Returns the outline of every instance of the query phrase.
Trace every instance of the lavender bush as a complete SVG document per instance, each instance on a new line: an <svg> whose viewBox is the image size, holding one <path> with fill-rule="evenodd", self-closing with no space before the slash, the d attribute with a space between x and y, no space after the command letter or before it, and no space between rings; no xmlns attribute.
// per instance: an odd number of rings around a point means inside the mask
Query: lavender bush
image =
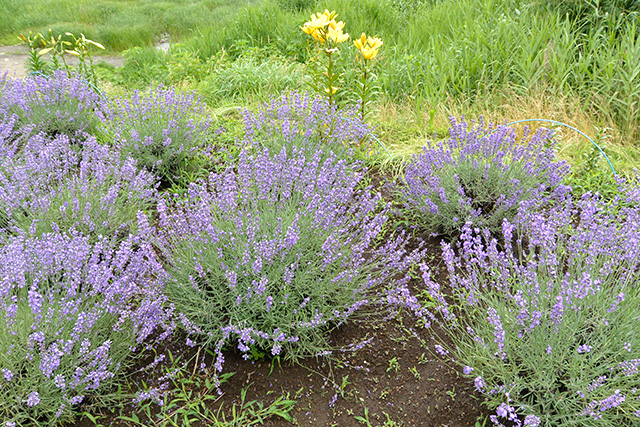
<svg viewBox="0 0 640 427"><path fill-rule="evenodd" d="M160 342L172 331L171 314L167 309L161 290L163 271L146 239L130 238L115 247L104 237L93 244L83 235L49 233L37 238L15 237L0 249L0 319L3 325L0 329L0 419L8 426L55 426L71 420L82 404L88 404L108 391L139 349L152 344L151 334ZM140 216L142 228L149 229L145 218Z"/></svg>
<svg viewBox="0 0 640 427"><path fill-rule="evenodd" d="M252 348L291 359L322 354L331 348L326 332L342 323L361 307L377 300L381 282L393 283L393 289L386 296L391 300L398 299L407 277L391 282L390 277L406 270L419 254L405 257L403 237L391 238L374 250L373 244L387 222L387 209L379 209L380 196L357 189L363 174L332 155L323 161L324 153L319 149L308 159L302 154L306 149L293 148L290 156L285 149L273 157L266 149L253 157L242 151L237 167L220 174L211 174L208 181L190 186L187 200L175 204L170 200L161 200L158 207L160 228L171 245L171 266L166 289L170 299L192 324L193 331L199 331L204 342L214 347L217 354L216 371L221 371L224 358L221 349L227 344L234 344L247 357Z"/></svg>
<svg viewBox="0 0 640 427"><path fill-rule="evenodd" d="M209 120L204 106L192 94L182 94L173 89L160 87L147 94L142 94L136 90L131 97L115 99L111 104L103 130L109 135L124 157L131 157L136 160L138 167L145 168L159 176L162 188L183 180L183 174L191 170L189 162L193 157L196 150L206 144Z"/></svg>
<svg viewBox="0 0 640 427"><path fill-rule="evenodd" d="M496 239L467 224L455 249L450 244L443 244L443 252L450 278L449 290L442 289L432 278L428 269L424 268L424 280L434 309L447 326L454 347L449 350L486 397L489 407L497 411L491 418L495 425L536 426L608 426L635 425L640 422L640 337L637 333L640 311L640 189L636 187L619 194L611 207L590 194L540 214L524 203L513 222L503 221L504 241L514 243L500 250Z"/></svg>
<svg viewBox="0 0 640 427"><path fill-rule="evenodd" d="M324 147L326 153L332 151L342 157L366 140L371 130L362 120L355 109L338 109L335 105L331 106L327 100L323 98L293 92L284 94L265 104L255 114L246 108L243 112L246 131L244 145L262 148L268 148L273 155L279 153L282 147L288 147L289 155L293 146L303 147L308 145L313 147L320 146Z"/></svg>
<svg viewBox="0 0 640 427"><path fill-rule="evenodd" d="M538 200L543 204L554 199L562 199L569 189L561 183L561 179L568 171L568 166L563 162L555 161L551 131L541 130L523 143L517 143L515 133L512 129L502 126L490 132L480 124L474 127L463 121L459 122L452 118L449 139L439 142L429 142L421 154L414 156L406 168L405 175L406 185L400 189L399 194L403 202L406 215L423 227L441 235L451 237L457 236L465 223L470 222L475 226L498 232L504 218L512 219L521 202L527 200ZM524 140L528 136L525 131Z"/></svg>
<svg viewBox="0 0 640 427"><path fill-rule="evenodd" d="M0 145L4 155L0 162L0 227L15 233L29 233L34 236L53 231L66 231L72 228L93 239L99 236L123 238L136 231L136 216L139 210L146 210L154 203L157 196L154 176L147 171L138 171L132 159L121 160L119 154L97 142L94 137L87 136L85 140L75 142L64 134L51 139L43 134L38 134L28 139L21 150L17 150L15 144Z"/></svg>
<svg viewBox="0 0 640 427"><path fill-rule="evenodd" d="M84 133L94 133L98 122L102 117L103 103L100 97L85 80L75 76L69 77L61 70L48 77L42 76L33 76L26 79L18 79L10 80L5 76L0 86L0 121L5 122L17 118L16 132L32 135L42 132L48 136L53 137L63 134L71 138L83 138Z"/></svg>

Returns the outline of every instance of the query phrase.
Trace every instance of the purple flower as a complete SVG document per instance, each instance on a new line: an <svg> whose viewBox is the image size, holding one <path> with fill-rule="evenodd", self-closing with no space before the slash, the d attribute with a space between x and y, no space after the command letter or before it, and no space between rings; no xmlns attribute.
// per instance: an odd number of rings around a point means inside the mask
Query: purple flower
<svg viewBox="0 0 640 427"><path fill-rule="evenodd" d="M486 383L485 382L481 376L479 376L475 378L474 383L476 390L482 393L483 392L484 392L486 387Z"/></svg>
<svg viewBox="0 0 640 427"><path fill-rule="evenodd" d="M25 401L28 406L32 407L38 405L40 402L39 393L35 391L30 393Z"/></svg>
<svg viewBox="0 0 640 427"><path fill-rule="evenodd" d="M286 353L288 357L312 356L323 353L328 346L325 330L346 321L364 305L375 303L384 308L410 307L421 313L422 307L406 286L409 274L398 274L420 258L424 252L419 248L408 255L405 250L406 237L400 234L378 246L377 240L388 218L388 207L381 206L381 196L361 189L362 171L359 164L350 164L334 155L308 144L302 148L292 147L273 154L266 149L255 153L241 151L237 165L220 173L212 173L206 181L191 185L184 200L176 203L171 196L159 200L159 224L172 266L165 290L176 302L176 310L195 314L199 306L208 316L195 316L188 320L203 332L203 339L217 348L216 372L221 371L222 343L233 345L245 353L253 349L269 349L273 355ZM185 292L192 296L188 307L183 305ZM380 295L382 283L391 283Z"/></svg>
<svg viewBox="0 0 640 427"><path fill-rule="evenodd" d="M581 353L587 353L591 352L592 348L593 347L586 344L582 344L584 345L581 345L576 349L577 353L583 354Z"/></svg>
<svg viewBox="0 0 640 427"><path fill-rule="evenodd" d="M463 369L463 373L466 375L470 375L474 370L475 369L469 366L465 366Z"/></svg>
<svg viewBox="0 0 640 427"><path fill-rule="evenodd" d="M522 424L526 427L539 427L541 424L541 419L538 417L534 415L528 415L525 417L524 424Z"/></svg>

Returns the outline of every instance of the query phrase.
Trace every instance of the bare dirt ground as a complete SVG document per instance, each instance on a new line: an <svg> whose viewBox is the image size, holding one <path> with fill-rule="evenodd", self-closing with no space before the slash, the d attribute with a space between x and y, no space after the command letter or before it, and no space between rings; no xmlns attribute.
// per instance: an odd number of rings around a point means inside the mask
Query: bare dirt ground
<svg viewBox="0 0 640 427"><path fill-rule="evenodd" d="M29 51L26 45L15 45L13 46L0 46L0 73L3 73L7 72L9 77L16 78L22 78L26 76L28 72L26 66ZM95 63L102 61L115 67L121 66L124 62L124 58L121 56L107 56L97 55L92 57ZM68 62L74 66L74 58L70 58Z"/></svg>

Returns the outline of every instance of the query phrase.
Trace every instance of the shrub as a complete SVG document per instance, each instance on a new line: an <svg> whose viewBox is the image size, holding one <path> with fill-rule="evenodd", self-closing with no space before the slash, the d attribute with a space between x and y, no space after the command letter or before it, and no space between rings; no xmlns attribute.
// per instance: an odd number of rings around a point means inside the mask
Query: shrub
<svg viewBox="0 0 640 427"><path fill-rule="evenodd" d="M515 131L506 127L499 127L490 132L482 128L482 124L471 129L465 121L457 122L452 118L449 139L439 142L428 142L421 154L414 156L406 168L405 175L406 186L401 187L399 191L406 215L413 218L421 226L443 236L456 237L466 222L471 222L473 226L488 229L493 232L499 232L503 219L513 219L521 202L528 200L538 200L543 204L554 199L561 199L570 189L561 184L561 179L568 171L568 166L563 162L556 162L550 131L541 130L524 143L517 143Z"/></svg>
<svg viewBox="0 0 640 427"><path fill-rule="evenodd" d="M377 249L372 247L387 221L386 209L379 210L380 196L357 189L363 175L332 156L322 162L323 153L318 149L309 160L295 146L289 156L284 149L273 157L266 150L253 157L242 151L237 167L220 174L211 174L208 181L190 186L188 198L175 206L166 198L159 203L159 227L170 244L171 256L170 278L166 287L169 298L200 332L204 343L214 346L217 354L216 371L221 371L224 358L221 351L226 344L234 344L247 358L251 348L292 359L322 354L330 349L327 332L341 324L362 306L376 301L380 283L391 283L395 293L405 283L406 277L392 283L390 278L416 259L404 256L403 237L390 238Z"/></svg>
<svg viewBox="0 0 640 427"><path fill-rule="evenodd" d="M7 426L56 426L71 420L82 404L89 403L111 389L118 376L131 361L135 351L144 342L152 345L151 333L161 342L171 331L170 315L163 305L165 300L161 293L162 267L156 263L151 246L138 238L128 239L118 246L112 246L105 237L93 245L82 235L52 233L36 238L16 237L0 248L0 316L3 326L0 331L0 417Z"/></svg>
<svg viewBox="0 0 640 427"><path fill-rule="evenodd" d="M95 129L99 120L102 116L103 103L100 97L85 80L75 77L68 78L65 71L56 71L49 77L35 76L25 79L6 80L1 87L2 94L0 98L0 119L5 122L15 116L17 120L17 131L34 135L41 132L50 137L54 137L61 134L73 138L82 138L87 133L92 133Z"/></svg>
<svg viewBox="0 0 640 427"><path fill-rule="evenodd" d="M3 147L6 154L0 162L0 210L5 221L0 227L19 233L28 233L35 237L56 230L65 232L73 228L93 240L101 235L110 238L121 239L136 231L136 216L139 210L147 210L156 199L155 177L147 171L138 171L132 159L121 160L120 155L109 148L98 144L93 136L74 144L65 134L52 139L40 134L29 138L21 151L12 150L13 144Z"/></svg>
<svg viewBox="0 0 640 427"><path fill-rule="evenodd" d="M317 147L322 146L325 152L333 151L342 157L346 155L349 151L368 139L371 129L362 120L355 109L338 109L335 105L331 106L326 99L312 97L307 94L293 92L283 94L267 103L263 104L255 114L246 108L243 112L244 121L246 131L244 145L262 148L268 148L273 155L277 153L286 146L290 154L293 146L305 146Z"/></svg>
<svg viewBox="0 0 640 427"><path fill-rule="evenodd" d="M129 98L118 98L111 105L106 126L107 133L112 134L116 145L123 157L131 157L136 160L138 167L145 168L158 176L162 187L166 187L181 180L184 173L189 170L189 160L198 148L204 145L209 127L209 119L203 105L191 94L181 94L174 90L161 87L143 95L137 91Z"/></svg>
<svg viewBox="0 0 640 427"><path fill-rule="evenodd" d="M426 266L423 277L435 311L439 312L454 346L449 348L457 362L464 366L464 373L475 379L476 388L485 396L488 406L497 412L491 417L497 426L509 418L517 426L613 426L637 424L640 416L640 401L637 394L640 389L640 338L636 332L640 310L639 272L640 262L640 192L637 188L615 199L611 207L590 194L542 213L533 211L525 203L513 223L505 221L503 225L504 241L514 243L500 251L496 239L466 224L455 251L451 245L443 243L443 254L450 277L450 285L447 292L432 279Z"/></svg>

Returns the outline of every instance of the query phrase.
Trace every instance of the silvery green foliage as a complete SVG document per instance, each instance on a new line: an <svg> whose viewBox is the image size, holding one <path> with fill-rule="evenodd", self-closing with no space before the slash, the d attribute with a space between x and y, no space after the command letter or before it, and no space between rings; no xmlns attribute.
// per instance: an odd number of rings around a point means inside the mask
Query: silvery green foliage
<svg viewBox="0 0 640 427"><path fill-rule="evenodd" d="M462 371L475 380L476 387L496 412L491 418L497 426L510 420L516 426L617 426L638 424L640 416L640 338L637 333L640 322L640 186L627 185L610 205L589 194L577 200L570 199L544 212L535 210L536 202L523 203L516 217L503 223L504 250L493 236L467 223L456 245L443 244L443 253L450 280L450 291L445 291L433 278L429 268L423 267L423 277L432 301L431 310L438 315L452 339L451 356L466 368Z"/></svg>
<svg viewBox="0 0 640 427"><path fill-rule="evenodd" d="M421 227L443 236L454 237L458 235L465 223L470 222L476 227L489 229L493 232L499 232L503 219L513 219L521 202L536 199L543 205L553 200L560 200L571 190L560 182L568 170L567 164L556 160L550 132L542 130L519 144L514 130L503 126L492 130L483 128L481 124L473 127L463 121L452 119L449 138L443 141L428 142L422 153L414 156L406 168L405 177L406 185L400 188L399 193L404 205L404 212Z"/></svg>
<svg viewBox="0 0 640 427"><path fill-rule="evenodd" d="M170 254L169 280L166 287L169 298L191 323L190 332L198 332L203 340L213 346L217 356L215 368L220 373L224 359L222 346L235 345L247 357L252 347L291 359L322 354L332 349L326 333L344 322L363 306L383 302L408 305L414 302L405 287L408 276L393 277L415 262L420 253L405 254L403 236L392 238L378 245L374 244L387 223L387 207L380 208L380 196L371 194L360 186L362 172L332 155L328 156L319 149L307 157L302 153L312 150L293 147L291 156L284 150L273 156L266 150L253 156L242 151L237 165L220 174L212 174L207 181L190 186L187 200L176 202L164 197L159 203L159 228L163 231ZM389 283L389 289L381 289L382 283Z"/></svg>

